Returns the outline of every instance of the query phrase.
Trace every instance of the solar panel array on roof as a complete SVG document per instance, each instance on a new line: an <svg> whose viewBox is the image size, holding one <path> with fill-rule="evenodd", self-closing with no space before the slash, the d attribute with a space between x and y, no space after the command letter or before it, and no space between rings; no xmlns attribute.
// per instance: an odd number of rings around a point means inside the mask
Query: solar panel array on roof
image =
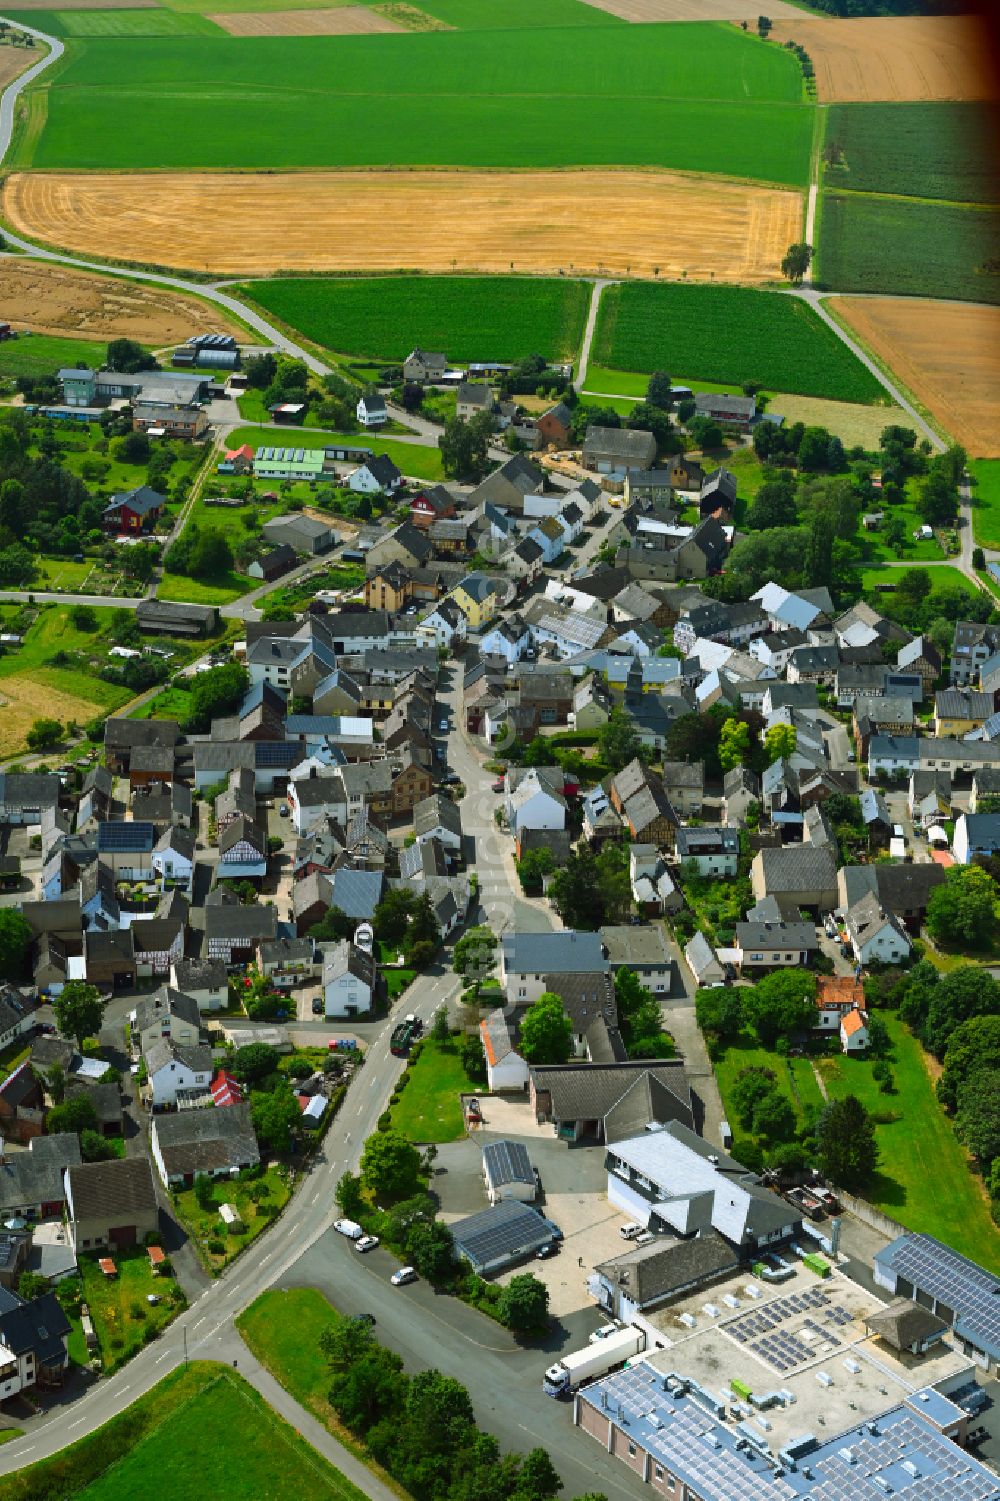
<svg viewBox="0 0 1000 1501"><path fill-rule="evenodd" d="M138 821L120 822L104 822L98 825L98 850L104 852L143 852L151 850L156 839L156 831L152 823Z"/></svg>
<svg viewBox="0 0 1000 1501"><path fill-rule="evenodd" d="M1000 1358L1000 1280L985 1269L930 1236L913 1233L901 1237L876 1256L876 1263L888 1264L897 1275L953 1311L956 1332L967 1337L994 1358Z"/></svg>
<svg viewBox="0 0 1000 1501"><path fill-rule="evenodd" d="M505 1200L490 1209L482 1211L452 1225L452 1232L457 1250L478 1267L491 1267L506 1260L515 1260L552 1239L551 1227L537 1211L517 1201Z"/></svg>
<svg viewBox="0 0 1000 1501"><path fill-rule="evenodd" d="M200 349L233 350L237 348L236 339L231 335L216 333L195 335L187 341L189 346Z"/></svg>

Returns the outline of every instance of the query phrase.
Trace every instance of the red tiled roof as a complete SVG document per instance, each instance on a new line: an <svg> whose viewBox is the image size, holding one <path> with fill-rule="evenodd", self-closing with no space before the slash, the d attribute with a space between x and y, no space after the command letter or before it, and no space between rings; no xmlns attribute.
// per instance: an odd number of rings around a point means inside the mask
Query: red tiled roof
<svg viewBox="0 0 1000 1501"><path fill-rule="evenodd" d="M485 1021L480 1023L480 1028L483 1047L488 1062L491 1067L496 1065L496 1058L491 1037L490 1037Z"/></svg>
<svg viewBox="0 0 1000 1501"><path fill-rule="evenodd" d="M816 1002L819 1009L830 1009L844 1007L862 1007L864 1002L864 992L862 982L853 976L818 976L817 981L817 989Z"/></svg>
<svg viewBox="0 0 1000 1501"><path fill-rule="evenodd" d="M854 1009L845 1016L841 1023L841 1029L847 1036L851 1036L864 1029L867 1020L864 1015L859 1009Z"/></svg>

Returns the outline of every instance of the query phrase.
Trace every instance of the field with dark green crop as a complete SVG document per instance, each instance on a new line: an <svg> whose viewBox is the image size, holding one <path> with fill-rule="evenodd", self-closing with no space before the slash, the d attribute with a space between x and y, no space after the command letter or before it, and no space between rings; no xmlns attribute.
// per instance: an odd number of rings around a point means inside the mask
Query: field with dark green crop
<svg viewBox="0 0 1000 1501"><path fill-rule="evenodd" d="M842 163L826 168L826 183L830 188L988 204L1000 204L1000 164L995 150L999 125L996 107L978 103L837 104L830 108L825 137L826 147L842 152Z"/></svg>
<svg viewBox="0 0 1000 1501"><path fill-rule="evenodd" d="M170 37L199 35L224 36L223 31L204 16L179 14L169 9L151 8L131 10L61 10L20 12L16 10L5 12L7 16L58 37L103 38Z"/></svg>
<svg viewBox="0 0 1000 1501"><path fill-rule="evenodd" d="M599 26L532 30L529 45L498 45L495 33L474 30L345 37L87 37L45 82L45 123L23 136L10 165L79 169L380 166L421 165L538 168L577 165L651 165L802 185L807 176L814 109L803 101L799 66L790 54L726 25Z"/></svg>
<svg viewBox="0 0 1000 1501"><path fill-rule="evenodd" d="M593 353L595 364L621 370L645 372L661 369L673 375L735 385L752 380L769 389L853 402L872 402L881 395L881 386L809 307L786 295L729 287L630 283L609 288L603 294Z"/></svg>
<svg viewBox="0 0 1000 1501"><path fill-rule="evenodd" d="M505 30L536 29L542 27L626 25L620 18L576 0L493 0L420 0L419 9L456 28L466 30Z"/></svg>
<svg viewBox="0 0 1000 1501"><path fill-rule="evenodd" d="M1000 212L979 208L824 192L823 197L819 263L814 272L820 285L839 291L879 292L1000 304L1000 275L987 264L1000 256Z"/></svg>
<svg viewBox="0 0 1000 1501"><path fill-rule="evenodd" d="M552 359L573 360L580 349L589 298L589 285L575 280L502 277L385 277L377 278L302 278L247 282L240 291L261 307L321 346L340 354L386 361L402 361L416 345L446 353L451 362L492 359L513 361L533 353Z"/></svg>

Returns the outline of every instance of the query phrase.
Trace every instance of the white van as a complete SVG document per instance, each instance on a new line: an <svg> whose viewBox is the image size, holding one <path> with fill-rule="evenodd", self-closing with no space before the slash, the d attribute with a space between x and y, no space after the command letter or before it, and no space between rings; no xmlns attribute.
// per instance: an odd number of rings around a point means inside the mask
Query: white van
<svg viewBox="0 0 1000 1501"><path fill-rule="evenodd" d="M334 1228L339 1233L354 1241L360 1240L364 1233L362 1226L355 1222L348 1219L338 1219L335 1223Z"/></svg>
<svg viewBox="0 0 1000 1501"><path fill-rule="evenodd" d="M643 1227L636 1223L628 1223L619 1227L619 1233L622 1238L627 1241L632 1241L643 1234Z"/></svg>

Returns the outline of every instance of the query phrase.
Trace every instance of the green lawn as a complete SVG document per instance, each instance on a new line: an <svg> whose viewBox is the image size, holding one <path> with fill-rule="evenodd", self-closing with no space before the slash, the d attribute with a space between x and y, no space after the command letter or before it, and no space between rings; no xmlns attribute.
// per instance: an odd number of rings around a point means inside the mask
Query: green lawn
<svg viewBox="0 0 1000 1501"><path fill-rule="evenodd" d="M938 566L926 570L931 582L931 594L946 588L958 588L973 596L978 592L970 579L957 568L949 565ZM884 565L876 568L865 568L862 572L862 591L866 594L881 585L897 583L907 565Z"/></svg>
<svg viewBox="0 0 1000 1501"><path fill-rule="evenodd" d="M730 1104L731 1092L739 1074L746 1068L765 1068L774 1073L777 1087L793 1106L800 1128L809 1115L821 1109L823 1101L808 1058L785 1059L758 1045L750 1034L745 1034L738 1043L728 1046L713 1065L727 1119L736 1137L742 1134L735 1110Z"/></svg>
<svg viewBox="0 0 1000 1501"><path fill-rule="evenodd" d="M265 168L409 165L503 167L657 165L800 186L807 180L815 109L803 99L802 71L790 53L726 25L617 26L599 22L591 26L535 28L529 46L498 46L490 31L460 30L376 36L293 37L136 36L128 39L128 69L123 70L120 38L94 36L75 49L33 96L40 114L21 137L14 157L21 166L108 170L135 168ZM267 130L256 128L266 102Z"/></svg>
<svg viewBox="0 0 1000 1501"><path fill-rule="evenodd" d="M373 278L289 278L245 283L239 290L259 306L325 348L347 356L371 357L385 361L402 361L415 346L445 352L451 362L491 359L512 361L534 353L555 360L573 360L580 348L590 295L587 283L559 278L388 276Z"/></svg>
<svg viewBox="0 0 1000 1501"><path fill-rule="evenodd" d="M364 1494L324 1459L235 1372L214 1362L196 1361L177 1370L95 1432L51 1458L0 1479L0 1501L23 1501L29 1497L79 1497L83 1501L134 1501L160 1490L173 1501L203 1501L209 1470L225 1480L222 1486L228 1501L272 1501L299 1494L306 1482L310 1493L334 1501L364 1501Z"/></svg>
<svg viewBox="0 0 1000 1501"><path fill-rule="evenodd" d="M318 1348L319 1337L325 1328L334 1326L341 1317L318 1289L306 1287L266 1291L236 1318L236 1326L250 1350L283 1387L306 1409L329 1427L333 1414L326 1397L329 1386L328 1367Z"/></svg>
<svg viewBox="0 0 1000 1501"><path fill-rule="evenodd" d="M829 1093L836 1098L853 1092L871 1112L897 1111L902 1119L876 1127L883 1162L874 1181L864 1195L876 1207L911 1229L934 1235L981 1264L1000 1271L1000 1239L978 1180L969 1169L967 1158L935 1096L921 1046L892 1012L881 1011L895 1050L892 1066L898 1093L883 1096L871 1076L871 1065L865 1060L839 1056L819 1061Z"/></svg>
<svg viewBox="0 0 1000 1501"><path fill-rule="evenodd" d="M191 578L184 575L165 572L157 588L157 597L163 600L214 605L226 604L259 586L260 581L250 579L231 571L214 582L208 582Z"/></svg>
<svg viewBox="0 0 1000 1501"><path fill-rule="evenodd" d="M465 1135L465 1125L460 1100L460 1093L477 1090L477 1086L469 1079L461 1062L456 1043L441 1045L428 1038L423 1044L419 1056L408 1068L409 1083L403 1090L400 1101L392 1107L392 1126L413 1142L438 1143L456 1140Z"/></svg>
<svg viewBox="0 0 1000 1501"><path fill-rule="evenodd" d="M883 394L881 386L818 315L800 300L777 293L733 287L635 282L607 287L602 296L593 350L599 365L622 371L651 371L662 369L736 386L751 380L768 389L853 402L873 402ZM600 390L592 373L588 372L587 385Z"/></svg>
<svg viewBox="0 0 1000 1501"><path fill-rule="evenodd" d="M898 557L886 543L884 530L872 533L859 530L863 555L869 563L884 562L894 564L914 561L943 560L945 553L936 536L925 540L914 535L924 522L917 509L918 479L912 478L906 482L905 499L901 504L883 508L887 518L895 517L902 521L906 533L902 556Z"/></svg>
<svg viewBox="0 0 1000 1501"><path fill-rule="evenodd" d="M976 543L987 547L1000 548L1000 459L986 460L970 460L968 467L975 481L972 491L972 509L974 536Z"/></svg>
<svg viewBox="0 0 1000 1501"><path fill-rule="evenodd" d="M259 427L249 426L237 429L228 436L232 448L248 444L255 448L263 446L291 446L310 449L323 448L332 444L339 438L348 437L359 445L369 448L376 454L388 454L404 474L418 479L441 480L444 476L440 453L436 447L380 437L370 433L341 435L328 432L297 429L292 434L286 429L263 429Z"/></svg>
<svg viewBox="0 0 1000 1501"><path fill-rule="evenodd" d="M272 1223L288 1201L291 1193L286 1171L272 1166L258 1179L216 1182L212 1184L212 1209L206 1212L200 1206L193 1189L176 1192L173 1197L181 1219L193 1241L197 1244L203 1259L213 1272L220 1270ZM218 1208L226 1202L237 1206L246 1229L238 1235L224 1230L218 1217ZM255 1185L261 1185L265 1192L259 1203L254 1203L253 1195L258 1191ZM222 1254L210 1248L209 1241L221 1241L224 1247Z"/></svg>
<svg viewBox="0 0 1000 1501"><path fill-rule="evenodd" d="M128 1252L115 1251L111 1253L118 1270L116 1278L105 1277L93 1256L85 1255L80 1259L84 1300L88 1305L98 1339L105 1372L113 1371L141 1349L154 1334L163 1329L184 1305L183 1295L177 1303L171 1297L178 1285L172 1277L152 1274L146 1250L139 1248ZM147 1303L147 1294L158 1295L162 1301L156 1306Z"/></svg>
<svg viewBox="0 0 1000 1501"><path fill-rule="evenodd" d="M835 142L844 154L842 164L825 167L825 181L830 188L961 202L1000 203L1000 178L994 146L996 120L995 107L982 103L912 103L836 104L829 109L825 138L828 147Z"/></svg>
<svg viewBox="0 0 1000 1501"><path fill-rule="evenodd" d="M873 292L1000 303L1000 277L984 272L982 267L996 255L1000 234L1000 211L960 205L874 197L825 191L822 195L823 232L815 275L819 285L841 291Z"/></svg>
<svg viewBox="0 0 1000 1501"><path fill-rule="evenodd" d="M107 343L87 340L38 334L20 333L17 338L0 342L0 376L29 376L36 377L51 374L59 368L85 364L94 369L103 364L107 354Z"/></svg>
<svg viewBox="0 0 1000 1501"><path fill-rule="evenodd" d="M408 987L415 977L416 971L405 968L389 968L382 971L390 1004L396 1000Z"/></svg>

